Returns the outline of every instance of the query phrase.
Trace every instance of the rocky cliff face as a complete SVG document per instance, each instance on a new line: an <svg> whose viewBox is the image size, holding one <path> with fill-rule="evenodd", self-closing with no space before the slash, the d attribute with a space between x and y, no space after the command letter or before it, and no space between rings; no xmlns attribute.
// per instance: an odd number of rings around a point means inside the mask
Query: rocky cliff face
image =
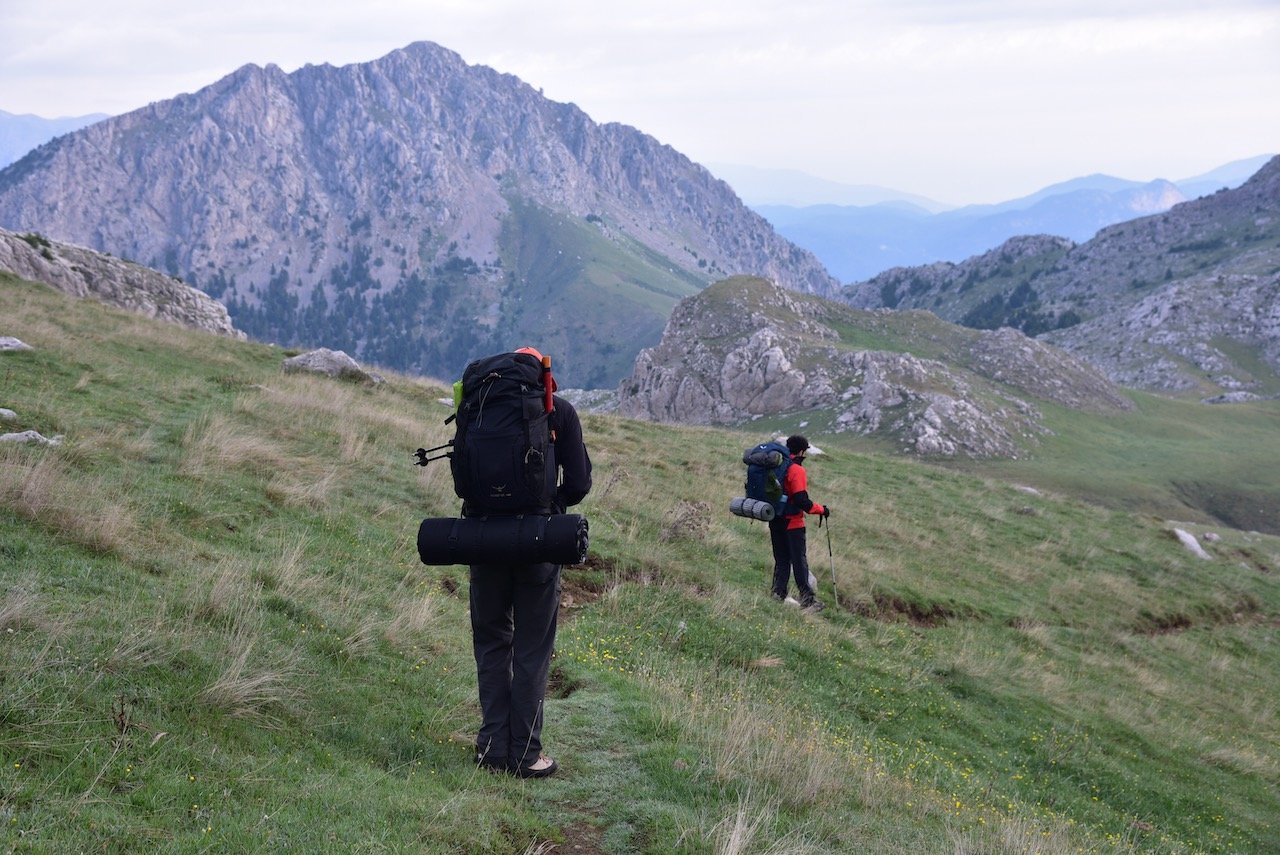
<svg viewBox="0 0 1280 855"><path fill-rule="evenodd" d="M924 312L866 312L782 289L760 279L741 277L721 282L676 306L659 345L639 354L632 376L620 384L618 410L625 415L662 421L735 425L763 417L797 413L816 428L884 436L911 453L942 456L1015 456L1044 431L1036 401L1050 401L1076 408L1099 411L1129 408L1130 402L1099 372L1064 353L1009 329L983 333L947 324Z"/></svg>
<svg viewBox="0 0 1280 855"><path fill-rule="evenodd" d="M83 248L48 240L37 235L20 235L0 229L0 268L24 279L45 283L71 296L92 298L107 304L190 328L243 339L246 335L234 328L225 307L205 294L173 278L141 266Z"/></svg>
<svg viewBox="0 0 1280 855"><path fill-rule="evenodd" d="M59 138L0 173L0 225L46 234L149 263L225 299L238 323L257 337L337 346L382 364L429 373L449 373L484 346L509 346L508 336L537 339L573 365L611 366L597 377L573 376L572 382L617 381L641 345L655 342L670 306L714 278L737 272L765 275L802 292L829 293L837 286L812 255L787 243L703 168L631 127L597 124L573 105L551 102L514 77L464 63L454 52L420 42L371 63L342 67L308 66L288 75L275 66L248 66L194 94L180 96Z"/></svg>
<svg viewBox="0 0 1280 855"><path fill-rule="evenodd" d="M859 307L926 308L949 320L980 328L1011 325L1063 348L1103 368L1117 382L1158 391L1198 393L1215 400L1228 393L1233 399L1280 394L1280 158L1276 157L1240 187L1176 206L1166 213L1109 227L1084 244L1045 236L1017 238L995 250L961 263L895 269L847 289L843 298Z"/></svg>

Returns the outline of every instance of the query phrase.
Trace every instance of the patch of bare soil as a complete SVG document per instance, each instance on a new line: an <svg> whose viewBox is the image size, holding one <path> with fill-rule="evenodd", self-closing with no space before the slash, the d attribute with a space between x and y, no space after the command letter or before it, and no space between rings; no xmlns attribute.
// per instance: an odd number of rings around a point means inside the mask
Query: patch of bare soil
<svg viewBox="0 0 1280 855"><path fill-rule="evenodd" d="M849 603L847 607L851 613L885 622L906 622L919 627L930 628L941 626L955 620L971 619L979 616L972 609L952 604L910 600L880 592L875 592L871 601L859 600Z"/></svg>
<svg viewBox="0 0 1280 855"><path fill-rule="evenodd" d="M561 828L565 838L565 843L556 845L549 851L558 855L605 855L605 851L602 847L603 843L603 835L600 829L587 821L582 820Z"/></svg>

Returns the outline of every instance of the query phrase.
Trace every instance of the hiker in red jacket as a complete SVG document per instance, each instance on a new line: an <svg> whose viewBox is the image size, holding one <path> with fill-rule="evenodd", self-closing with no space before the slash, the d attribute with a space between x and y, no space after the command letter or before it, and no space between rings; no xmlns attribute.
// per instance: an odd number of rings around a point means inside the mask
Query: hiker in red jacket
<svg viewBox="0 0 1280 855"><path fill-rule="evenodd" d="M815 514L825 518L830 515L830 508L812 501L807 492L807 474L803 466L810 445L806 437L797 434L787 438L786 443L793 464L787 469L782 491L788 498L787 503L788 513L769 521L772 549L775 562L772 592L777 599L786 600L788 592L789 577L794 575L801 607L817 611L823 608L810 582L811 576L807 560L805 514Z"/></svg>

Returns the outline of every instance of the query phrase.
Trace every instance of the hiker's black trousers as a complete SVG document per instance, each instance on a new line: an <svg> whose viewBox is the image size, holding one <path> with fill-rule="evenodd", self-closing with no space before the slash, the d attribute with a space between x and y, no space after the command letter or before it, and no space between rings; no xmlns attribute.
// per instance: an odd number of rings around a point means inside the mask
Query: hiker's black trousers
<svg viewBox="0 0 1280 855"><path fill-rule="evenodd" d="M516 564L476 565L470 566L470 609L482 720L476 743L477 754L489 765L526 765L536 761L542 748L540 737L543 721L543 706L556 633L560 590L560 566L555 564Z"/></svg>
<svg viewBox="0 0 1280 855"><path fill-rule="evenodd" d="M786 519L777 517L768 523L774 560L773 594L784 599L788 592L789 578L793 576L800 595L801 603L806 603L814 598L815 593L810 584L810 571L807 559L807 548L806 529L802 527L788 529Z"/></svg>

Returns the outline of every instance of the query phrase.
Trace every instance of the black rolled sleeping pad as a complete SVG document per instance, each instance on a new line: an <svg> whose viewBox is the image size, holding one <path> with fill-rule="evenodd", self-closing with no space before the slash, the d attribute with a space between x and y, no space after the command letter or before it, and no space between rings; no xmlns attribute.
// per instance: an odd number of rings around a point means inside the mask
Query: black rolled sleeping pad
<svg viewBox="0 0 1280 855"><path fill-rule="evenodd" d="M574 514L427 518L422 521L418 534L418 550L422 563L429 565L520 563L578 564L585 560L589 543L587 518Z"/></svg>

